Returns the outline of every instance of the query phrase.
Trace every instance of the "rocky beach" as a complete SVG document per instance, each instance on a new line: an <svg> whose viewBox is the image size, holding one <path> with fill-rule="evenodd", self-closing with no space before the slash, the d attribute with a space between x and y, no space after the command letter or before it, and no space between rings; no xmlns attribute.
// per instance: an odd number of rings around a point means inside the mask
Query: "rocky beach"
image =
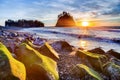
<svg viewBox="0 0 120 80"><path fill-rule="evenodd" d="M35 34L24 32L17 32L17 30L1 29L0 32L0 80L120 80L120 53L112 49L106 52L101 48L99 47L91 50L87 50L83 48L77 48L69 44L69 42L60 40L45 39L37 36L37 34Z"/></svg>

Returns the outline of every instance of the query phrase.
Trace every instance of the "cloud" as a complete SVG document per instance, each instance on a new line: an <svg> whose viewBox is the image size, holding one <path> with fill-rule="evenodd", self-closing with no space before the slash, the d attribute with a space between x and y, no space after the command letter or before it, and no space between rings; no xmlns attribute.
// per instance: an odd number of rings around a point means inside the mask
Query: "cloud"
<svg viewBox="0 0 120 80"><path fill-rule="evenodd" d="M17 18L15 19L19 18L32 19L36 19L44 21L48 21L46 22L53 20L53 21L57 19L57 15L61 13L63 11L67 11L71 13L74 17L78 19L85 18L94 18L99 19L97 18L102 18L107 17L105 18L111 17L120 16L120 0L0 0L0 13L1 11L0 18L2 19L13 18L11 19Z"/></svg>

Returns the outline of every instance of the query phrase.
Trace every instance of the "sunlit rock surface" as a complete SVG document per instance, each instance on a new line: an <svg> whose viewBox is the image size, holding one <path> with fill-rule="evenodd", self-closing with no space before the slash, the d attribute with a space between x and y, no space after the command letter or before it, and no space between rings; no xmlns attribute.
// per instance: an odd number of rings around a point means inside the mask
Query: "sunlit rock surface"
<svg viewBox="0 0 120 80"><path fill-rule="evenodd" d="M76 24L74 20L73 15L72 17L69 13L65 12L61 13L63 14L58 15L58 19L56 25L56 27L71 27L76 26Z"/></svg>
<svg viewBox="0 0 120 80"><path fill-rule="evenodd" d="M17 55L17 59L23 63L24 63L25 67L26 67L27 75L27 79L30 80L58 80L59 78L57 70L57 65L55 61L50 58L43 55L36 50L31 47L25 43L23 43L16 49L15 53L16 52L15 54Z"/></svg>
<svg viewBox="0 0 120 80"><path fill-rule="evenodd" d="M58 53L50 46L52 45L50 45L46 42L44 45L39 48L39 52L44 55L51 58L52 59L56 61L59 59Z"/></svg>
<svg viewBox="0 0 120 80"><path fill-rule="evenodd" d="M0 44L0 80L26 80L26 71L24 65L20 62L13 58L11 54L5 46L1 43Z"/></svg>
<svg viewBox="0 0 120 80"><path fill-rule="evenodd" d="M72 69L71 70L71 75L79 78L83 80L88 80L86 79L91 80L103 80L103 79L98 72L97 72L91 68L90 68L87 66L83 64L78 64Z"/></svg>
<svg viewBox="0 0 120 80"><path fill-rule="evenodd" d="M107 62L108 59L107 58L105 55L97 54L86 51L80 50L76 52L76 56L80 57L82 62L82 63L87 65L90 64L94 69L98 71L102 71L103 69L102 65L106 62Z"/></svg>

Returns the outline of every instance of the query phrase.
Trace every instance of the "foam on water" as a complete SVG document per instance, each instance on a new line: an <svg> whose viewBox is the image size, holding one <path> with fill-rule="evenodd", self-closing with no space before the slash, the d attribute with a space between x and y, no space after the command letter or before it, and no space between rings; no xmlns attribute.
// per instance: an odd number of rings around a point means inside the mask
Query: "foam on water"
<svg viewBox="0 0 120 80"><path fill-rule="evenodd" d="M82 47L86 49L92 49L97 47L101 47L106 51L110 49L115 49L115 50L120 52L120 29L88 29L72 28L25 28L18 31L27 32L36 33L38 35L43 38L57 40L55 39L60 40L65 40L67 41L72 45L76 47Z"/></svg>

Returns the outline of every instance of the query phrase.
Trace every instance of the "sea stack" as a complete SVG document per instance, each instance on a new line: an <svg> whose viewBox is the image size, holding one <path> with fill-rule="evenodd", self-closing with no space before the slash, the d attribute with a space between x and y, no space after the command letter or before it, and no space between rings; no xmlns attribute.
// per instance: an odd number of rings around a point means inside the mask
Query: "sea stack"
<svg viewBox="0 0 120 80"><path fill-rule="evenodd" d="M56 27L69 27L76 26L76 24L74 20L73 16L72 16L68 13L64 11L63 10L63 14L62 12L59 16L58 14L58 19L56 25Z"/></svg>

